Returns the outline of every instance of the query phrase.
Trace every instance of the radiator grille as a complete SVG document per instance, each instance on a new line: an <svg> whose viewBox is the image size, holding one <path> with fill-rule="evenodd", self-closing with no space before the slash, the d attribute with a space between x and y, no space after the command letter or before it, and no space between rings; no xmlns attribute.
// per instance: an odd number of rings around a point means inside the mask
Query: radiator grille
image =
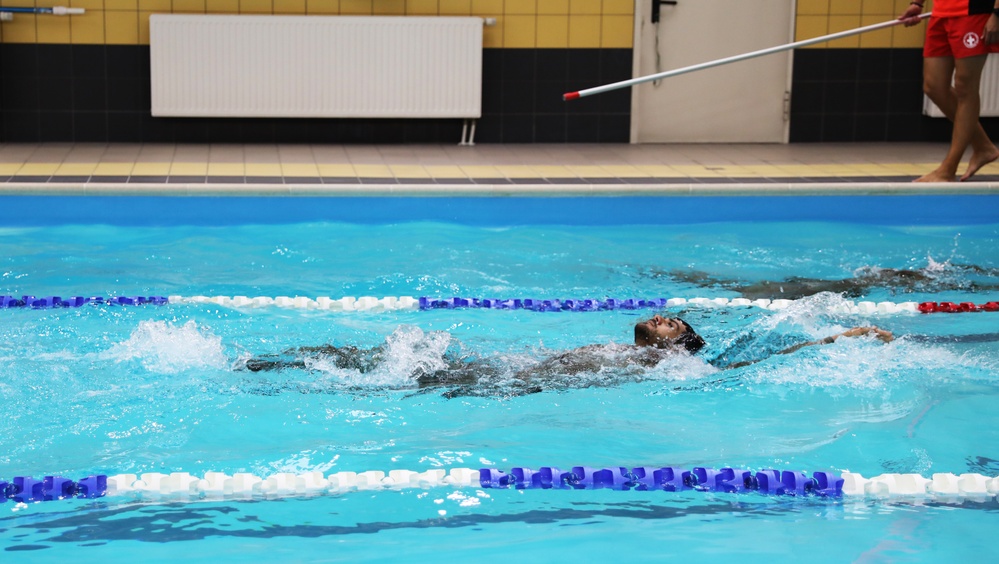
<svg viewBox="0 0 999 564"><path fill-rule="evenodd" d="M479 118L481 113L482 19L470 17L416 17L154 15L150 19L151 83L152 116L223 117L270 117Z"/></svg>

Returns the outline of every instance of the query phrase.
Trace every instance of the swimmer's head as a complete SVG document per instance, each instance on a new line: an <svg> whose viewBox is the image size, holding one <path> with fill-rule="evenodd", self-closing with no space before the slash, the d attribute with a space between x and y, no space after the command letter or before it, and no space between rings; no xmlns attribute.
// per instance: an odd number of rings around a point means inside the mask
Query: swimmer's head
<svg viewBox="0 0 999 564"><path fill-rule="evenodd" d="M706 345L705 341L692 329L690 325L680 318L667 318L657 315L650 319L636 324L634 331L635 345L640 346L649 346L659 348L666 348L672 346L680 346L693 355Z"/></svg>

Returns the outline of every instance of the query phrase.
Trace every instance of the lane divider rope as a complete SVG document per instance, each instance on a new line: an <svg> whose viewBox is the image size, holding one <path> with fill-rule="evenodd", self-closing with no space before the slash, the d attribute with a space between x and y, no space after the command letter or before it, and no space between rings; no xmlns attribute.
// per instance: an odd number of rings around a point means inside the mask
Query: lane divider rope
<svg viewBox="0 0 999 564"><path fill-rule="evenodd" d="M877 498L928 498L940 501L987 500L999 494L999 478L973 473L960 474L935 473L929 479L919 474L883 474L868 479L857 473L814 472L809 477L805 472L768 469L755 471L737 468L623 467L600 468L575 466L563 471L556 467L513 467L507 472L493 468L471 469L467 468L433 469L420 472L405 470L353 472L341 472L325 475L321 472L279 473L262 478L249 473L227 474L209 471L200 478L185 472L105 475L92 475L77 481L59 476L44 476L41 480L19 475L8 482L0 479L0 502L30 503L75 498L125 497L135 499L246 499L335 494L360 491L437 487L499 489L561 489L584 490L600 489L679 492L684 490L727 493L755 493L774 496L807 496L833 498L845 496Z"/></svg>
<svg viewBox="0 0 999 564"><path fill-rule="evenodd" d="M77 307L85 305L120 305L213 304L226 307L247 308L275 307L337 311L408 311L442 309L473 309L524 310L543 312L571 311L578 312L617 310L660 309L679 306L714 307L756 307L769 310L783 310L794 304L795 300L780 299L710 298L596 299L518 299L402 297L344 297L336 299L325 297L314 298L299 296L258 297L236 296L183 296L77 297L63 298L56 296L37 297L26 295L21 297L0 296L0 309L15 308L30 308L35 309ZM878 302L868 301L852 302L846 301L830 309L832 313L856 314L935 313L999 312L999 302L994 301L978 304L971 302Z"/></svg>

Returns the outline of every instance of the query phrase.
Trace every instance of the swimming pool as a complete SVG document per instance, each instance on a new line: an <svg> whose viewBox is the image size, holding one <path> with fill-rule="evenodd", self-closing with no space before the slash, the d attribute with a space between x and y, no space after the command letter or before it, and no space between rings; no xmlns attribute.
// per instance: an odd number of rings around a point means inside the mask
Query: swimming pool
<svg viewBox="0 0 999 564"><path fill-rule="evenodd" d="M560 299L736 298L755 283L813 279L866 281L870 285L857 295L820 294L795 300L784 309L696 305L572 312L473 308L350 312L270 306L237 308L208 303L1 310L0 389L7 417L0 419L0 480L21 476L188 472L321 473L465 468L662 466L909 473L998 474L996 314L841 313L857 302L987 302L999 298L999 197L974 196L658 198L81 198L9 197L1 214L2 294L46 296L385 296ZM741 493L438 487L223 499L146 495L0 506L0 538L5 551L47 559L237 560L352 561L459 558L784 558L806 552L824 560L888 559L933 560L991 555L995 497L796 497ZM519 394L515 375L553 354L594 343L629 343L634 322L656 312L683 315L710 343L704 352L646 369L607 369L548 378L539 393ZM261 373L239 369L246 359L324 343L385 348L375 369L362 373L314 356L304 368ZM447 357L490 367L489 382L458 394L412 384L413 366L436 367ZM885 327L900 337L890 344L860 338L765 358L783 347L867 323ZM884 286L868 275L881 267L917 273L909 287ZM748 367L723 371L711 363L761 359Z"/></svg>

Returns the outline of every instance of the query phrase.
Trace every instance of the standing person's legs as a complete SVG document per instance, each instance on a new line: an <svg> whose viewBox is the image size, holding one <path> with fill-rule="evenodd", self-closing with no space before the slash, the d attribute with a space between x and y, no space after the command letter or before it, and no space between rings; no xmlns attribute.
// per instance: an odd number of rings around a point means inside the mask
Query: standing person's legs
<svg viewBox="0 0 999 564"><path fill-rule="evenodd" d="M955 63L955 95L958 101L958 108L954 118L954 133L952 137L952 148L959 138L973 148L967 169L960 179L964 181L970 178L981 168L999 158L999 149L991 141L979 121L981 108L980 87L987 54L968 58L957 59ZM958 132L959 124L962 130Z"/></svg>
<svg viewBox="0 0 999 564"><path fill-rule="evenodd" d="M967 180L982 167L999 158L999 150L989 139L979 122L980 104L979 87L987 53L997 50L995 43L986 43L985 40L996 41L993 36L985 36L994 19L991 14L979 14L973 16L949 18L932 17L927 25L927 33L924 45L924 91L954 124L951 146L946 157L937 169L917 180L927 182L947 182L955 180L957 168L965 151L970 145L972 152L968 166L961 180Z"/></svg>
<svg viewBox="0 0 999 564"><path fill-rule="evenodd" d="M980 99L979 88L986 55L955 59L948 57L933 57L924 59L924 91L930 98L953 123L953 131L951 145L946 157L937 169L917 180L921 182L947 182L955 180L956 172L965 151L971 145L973 153L966 172L961 179L966 180L983 166L999 158L999 151L989 139L979 122Z"/></svg>

